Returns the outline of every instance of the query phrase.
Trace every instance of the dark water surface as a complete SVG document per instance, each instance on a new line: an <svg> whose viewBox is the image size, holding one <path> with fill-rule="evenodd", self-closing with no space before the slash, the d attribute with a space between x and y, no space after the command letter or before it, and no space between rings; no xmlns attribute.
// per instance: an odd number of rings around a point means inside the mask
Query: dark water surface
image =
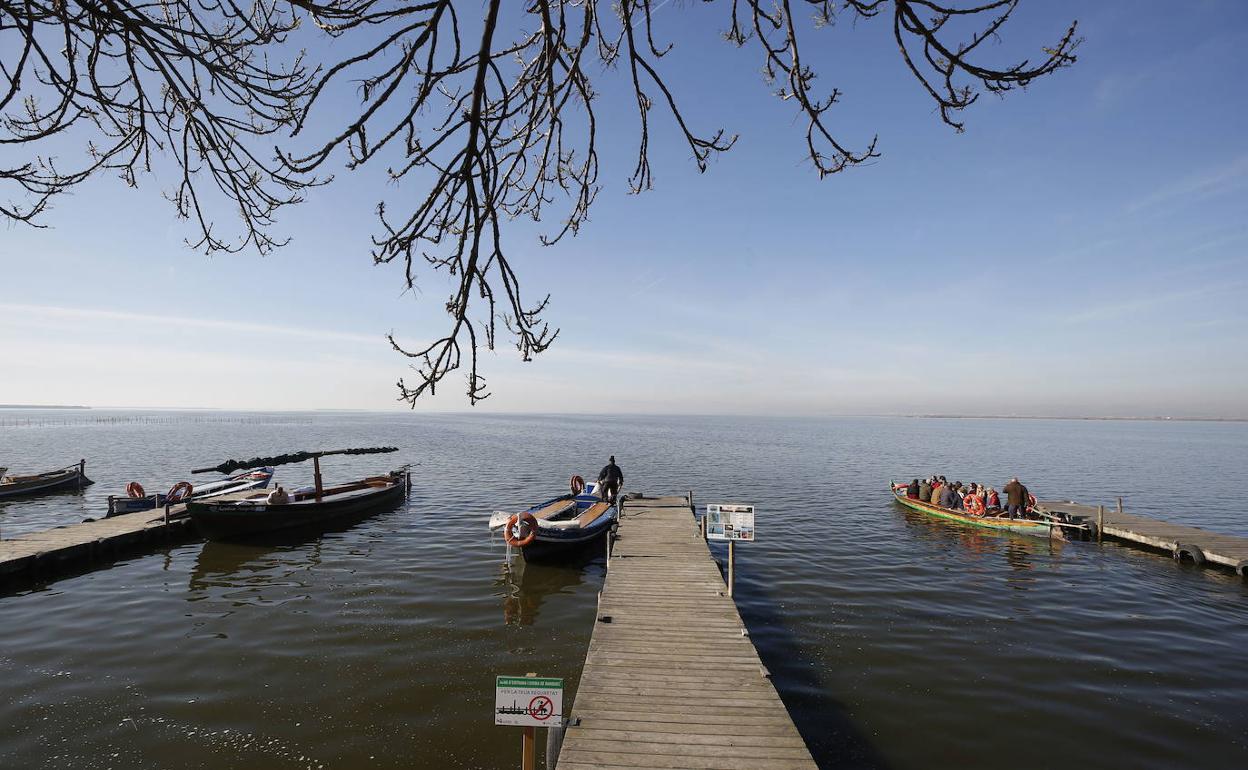
<svg viewBox="0 0 1248 770"><path fill-rule="evenodd" d="M1039 496L1109 503L1122 494L1129 509L1248 536L1243 493L1248 456L1248 424L878 419L605 418L340 414L104 413L0 414L0 461L19 473L86 459L96 485L86 491L0 505L0 537L101 515L106 497L134 479L161 491L194 466L262 453L388 443L403 448L399 455L327 460L328 482L420 462L410 503L324 537L279 545L187 544L0 598L0 768L491 768L517 765L519 731L492 725L493 676L530 671L567 678L569 708L589 638L603 569L601 557L573 567L502 566L503 546L485 531L484 519L496 508L514 509L559 493L571 472L595 473L610 451L619 456L630 490L652 494L694 492L698 502L757 502L759 542L739 549L738 593L742 614L783 698L822 765L919 768L1243 766L1248 753L1248 584L1227 572L1177 566L1166 557L1122 547L1040 541L968 530L923 518L891 502L886 482L931 472L1000 484L1016 471ZM311 468L288 466L277 477L288 486L309 482Z"/></svg>

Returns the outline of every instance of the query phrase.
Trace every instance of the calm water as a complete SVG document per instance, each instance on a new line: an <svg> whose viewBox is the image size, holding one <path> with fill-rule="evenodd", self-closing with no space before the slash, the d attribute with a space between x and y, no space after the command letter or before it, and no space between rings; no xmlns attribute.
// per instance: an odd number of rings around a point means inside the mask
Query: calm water
<svg viewBox="0 0 1248 770"><path fill-rule="evenodd" d="M1248 424L863 419L636 418L118 413L121 423L87 423L108 413L0 413L0 462L19 472L89 459L90 490L0 506L0 537L101 515L106 497L134 479L162 491L196 465L261 453L370 444L401 446L399 456L332 459L326 480L356 477L408 461L420 463L409 504L321 538L274 547L191 543L0 598L0 768L490 768L516 765L519 733L492 724L493 675L531 671L568 679L569 705L582 664L603 572L601 558L576 566L503 568L503 546L485 532L484 519L495 508L515 509L558 492L571 472L594 473L610 451L618 455L631 490L654 494L694 490L697 501L742 500L759 504L759 543L739 549L738 589L741 611L779 690L822 765L909 768L1231 766L1248 762L1248 584L1225 572L1176 566L1169 558L1126 548L1003 537L929 521L890 502L886 482L931 472L1000 484L1016 471L1037 495L1107 503L1122 494L1130 508L1248 536L1242 496L1248 457ZM279 471L283 484L308 483L311 469L293 465ZM15 427L5 419L68 421Z"/></svg>

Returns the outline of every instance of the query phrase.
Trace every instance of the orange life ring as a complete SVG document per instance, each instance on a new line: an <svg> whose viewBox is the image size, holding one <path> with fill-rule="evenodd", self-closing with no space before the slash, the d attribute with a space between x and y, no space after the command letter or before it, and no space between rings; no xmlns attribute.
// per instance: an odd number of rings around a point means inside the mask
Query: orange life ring
<svg viewBox="0 0 1248 770"><path fill-rule="evenodd" d="M180 481L173 486L168 493L166 499L168 503L178 503L189 497L193 492L193 486L188 482Z"/></svg>
<svg viewBox="0 0 1248 770"><path fill-rule="evenodd" d="M126 488L127 497L134 499L145 498L145 491L142 485L137 482L130 482Z"/></svg>
<svg viewBox="0 0 1248 770"><path fill-rule="evenodd" d="M508 519L503 531L504 540L509 545L517 547L525 547L535 539L538 528L538 521L532 513L526 512L514 514Z"/></svg>
<svg viewBox="0 0 1248 770"><path fill-rule="evenodd" d="M964 499L964 508L973 516L981 516L984 511L984 503L980 498L974 495L967 495Z"/></svg>
<svg viewBox="0 0 1248 770"><path fill-rule="evenodd" d="M585 490L585 481L583 477L579 475L573 475L570 480L570 486L571 492L574 496L579 495Z"/></svg>

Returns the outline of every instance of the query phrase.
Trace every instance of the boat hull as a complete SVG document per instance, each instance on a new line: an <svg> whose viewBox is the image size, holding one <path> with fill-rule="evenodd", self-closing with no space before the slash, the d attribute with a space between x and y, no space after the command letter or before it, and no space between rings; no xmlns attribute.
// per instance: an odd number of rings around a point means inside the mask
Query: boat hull
<svg viewBox="0 0 1248 770"><path fill-rule="evenodd" d="M267 488L273 474L273 469L267 468L260 472L253 471L218 482L213 482L195 490L189 499L208 499L234 493ZM167 496L163 492L139 498L133 498L117 496L110 496L108 500L109 509L106 518L165 506Z"/></svg>
<svg viewBox="0 0 1248 770"><path fill-rule="evenodd" d="M88 486L94 482L87 478L77 465L72 468L24 477L9 483L0 484L0 499L38 495Z"/></svg>
<svg viewBox="0 0 1248 770"><path fill-rule="evenodd" d="M896 500L908 508L939 518L982 528L1011 533L1048 538L1051 534L1051 526L1045 522L993 517L975 517L918 500L906 497L904 491L894 488L893 493Z"/></svg>
<svg viewBox="0 0 1248 770"><path fill-rule="evenodd" d="M540 560L554 558L577 552L599 541L604 537L616 520L613 508L609 514L601 517L590 526L581 528L559 529L539 526L537 534L533 542L521 549L526 560Z"/></svg>
<svg viewBox="0 0 1248 770"><path fill-rule="evenodd" d="M406 478L401 475L394 477L387 486L336 500L331 496L320 502L311 501L274 505L268 504L263 496L254 501L202 501L190 500L187 504L187 512L199 532L207 539L228 541L241 540L277 532L312 529L330 526L337 522L356 517L399 503L405 496Z"/></svg>

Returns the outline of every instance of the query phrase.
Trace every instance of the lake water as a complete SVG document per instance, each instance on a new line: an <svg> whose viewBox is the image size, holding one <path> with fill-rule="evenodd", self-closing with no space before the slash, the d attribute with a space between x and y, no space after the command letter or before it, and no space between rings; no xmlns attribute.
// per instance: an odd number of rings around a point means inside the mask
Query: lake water
<svg viewBox="0 0 1248 770"><path fill-rule="evenodd" d="M573 566L503 566L504 546L484 529L493 509L518 509L561 492L571 473L594 474L613 452L627 475L625 490L757 503L759 542L738 548L738 600L743 618L801 732L824 767L984 768L1236 766L1248 762L1248 582L1223 571L1178 566L1166 556L1108 544L1060 543L968 530L911 513L889 499L887 481L931 473L1000 484L1016 472L1038 496L1110 504L1121 494L1128 509L1248 536L1244 499L1248 424L902 419L786 419L95 412L0 412L0 462L21 473L87 460L90 489L0 505L0 538L103 514L106 497L137 479L150 491L166 489L193 467L266 453L366 445L398 445L398 455L330 458L324 463L327 482L419 462L410 502L341 531L286 545L185 544L0 597L0 768L498 768L518 765L519 731L492 725L493 676L529 672L566 677L569 709L591 632L603 568L601 557ZM277 479L288 486L310 483L311 467L285 466Z"/></svg>

